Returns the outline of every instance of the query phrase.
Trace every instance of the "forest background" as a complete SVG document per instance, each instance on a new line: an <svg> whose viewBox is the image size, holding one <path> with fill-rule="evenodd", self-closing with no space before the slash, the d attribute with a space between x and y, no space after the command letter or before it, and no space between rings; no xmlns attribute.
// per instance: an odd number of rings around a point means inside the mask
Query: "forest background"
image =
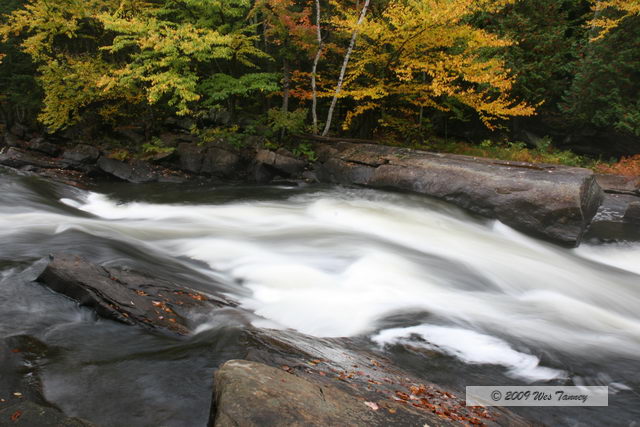
<svg viewBox="0 0 640 427"><path fill-rule="evenodd" d="M50 135L122 148L124 133L134 130L143 137L126 143L127 154L168 150L157 136L171 128L187 129L203 142L220 141L240 146L258 137L268 145L289 147L295 152L311 155L296 134L374 139L384 143L458 153L609 168L604 162L622 159L624 172L640 174L640 45L640 3L636 0L581 1L577 0L45 0L4 0L0 6L0 119L5 130L18 124Z"/></svg>

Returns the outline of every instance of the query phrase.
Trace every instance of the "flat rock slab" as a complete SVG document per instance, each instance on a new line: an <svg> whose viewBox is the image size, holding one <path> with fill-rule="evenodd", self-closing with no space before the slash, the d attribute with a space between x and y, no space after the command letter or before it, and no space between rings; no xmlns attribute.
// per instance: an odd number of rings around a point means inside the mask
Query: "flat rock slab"
<svg viewBox="0 0 640 427"><path fill-rule="evenodd" d="M344 184L352 184L417 192L441 199L487 217L494 218L520 231L570 247L578 246L585 230L601 204L603 193L592 171L585 169L551 165L504 161L456 155L448 155L380 145L338 142L334 143L317 143L313 146L318 156L317 175L321 182Z"/></svg>
<svg viewBox="0 0 640 427"><path fill-rule="evenodd" d="M55 291L63 294L77 301L82 305L94 309L99 316L130 325L136 325L151 329L186 335L191 333L187 315L190 310L209 310L216 307L235 306L233 302L222 297L206 296L182 285L118 268L106 267L93 264L78 256L65 254L50 255L50 262L37 280Z"/></svg>
<svg viewBox="0 0 640 427"><path fill-rule="evenodd" d="M363 342L347 338L324 338L312 337L295 331L251 328L244 331L249 350L244 358L256 364L255 376L262 376L262 365L274 367L279 374L272 373L268 381L258 383L255 379L245 378L252 369L237 369L225 364L216 376L213 410L210 424L224 426L234 420L240 425L260 425L284 425L288 423L295 425L355 425L434 426L466 423L481 426L531 426L529 422L503 408L466 407L463 395L429 382L401 369L379 353L362 350ZM302 399L289 396L287 387L280 389L281 380L296 382L295 393L300 388L309 391ZM281 410L289 416L281 421L274 413ZM333 395L331 403L327 409L327 395ZM345 420L341 422L331 422L334 416ZM337 407L335 401L346 403ZM243 409L245 414L234 415ZM268 400L263 407L262 399Z"/></svg>
<svg viewBox="0 0 640 427"><path fill-rule="evenodd" d="M225 363L215 374L215 403L217 410L213 426L218 427L245 426L335 426L339 425L360 426L402 425L398 411L394 414L378 407L376 403L363 400L353 396L334 387L317 384L282 370L259 363L242 360L232 360ZM440 426L457 425L450 421L434 416L424 417L420 425Z"/></svg>

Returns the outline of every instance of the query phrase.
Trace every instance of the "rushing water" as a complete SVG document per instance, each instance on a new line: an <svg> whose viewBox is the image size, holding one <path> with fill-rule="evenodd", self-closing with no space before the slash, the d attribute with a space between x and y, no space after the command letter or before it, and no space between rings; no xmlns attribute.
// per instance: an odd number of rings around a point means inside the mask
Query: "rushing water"
<svg viewBox="0 0 640 427"><path fill-rule="evenodd" d="M443 385L459 389L469 385L546 384L610 385L610 408L529 408L520 411L526 416L555 425L632 425L640 416L640 245L586 246L571 251L521 235L500 223L472 217L453 207L420 196L359 189L312 187L304 188L177 185L110 185L87 192L4 171L0 178L0 338L22 334L36 337L53 350L41 370L45 396L68 413L105 425L205 425L211 384L211 373L220 362L242 355L243 343L238 338L242 325L294 329L318 337L369 337L370 349L382 350L404 368ZM91 312L33 282L40 259L55 251L78 253L94 261L149 271L197 287L227 293L255 316L219 310L200 320L196 335L186 340L174 340L95 318Z"/></svg>

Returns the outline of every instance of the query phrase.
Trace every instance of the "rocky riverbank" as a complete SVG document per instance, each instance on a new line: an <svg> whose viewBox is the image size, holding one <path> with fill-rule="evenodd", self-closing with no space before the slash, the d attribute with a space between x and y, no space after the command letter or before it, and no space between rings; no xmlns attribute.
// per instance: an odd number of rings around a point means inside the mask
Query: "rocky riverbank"
<svg viewBox="0 0 640 427"><path fill-rule="evenodd" d="M198 145L188 134L165 135L164 139L172 150L142 159L122 160L92 145L52 142L40 137L28 139L7 132L0 157L0 164L34 172L80 186L92 179L110 178L134 183L157 182L182 182L194 179L266 183L299 180L347 185L355 185L415 192L442 199L480 215L497 219L519 231L570 247L578 246L584 237L600 241L638 239L637 225L640 220L640 180L620 177L597 176L590 170L555 165L523 163L436 153L357 142L312 140L311 145L318 158L311 162L283 149L274 151L262 148L258 143L237 149L227 144Z"/></svg>

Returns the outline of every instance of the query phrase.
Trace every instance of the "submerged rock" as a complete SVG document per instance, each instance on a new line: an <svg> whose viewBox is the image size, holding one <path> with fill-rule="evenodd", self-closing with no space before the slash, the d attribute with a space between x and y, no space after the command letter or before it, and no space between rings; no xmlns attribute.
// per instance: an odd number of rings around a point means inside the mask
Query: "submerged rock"
<svg viewBox="0 0 640 427"><path fill-rule="evenodd" d="M93 264L78 256L65 254L50 255L50 262L37 280L55 291L63 294L94 310L100 316L126 324L185 335L191 332L187 314L194 309L209 310L216 307L235 306L233 302L222 297L206 296L182 285L118 268L106 267Z"/></svg>
<svg viewBox="0 0 640 427"><path fill-rule="evenodd" d="M317 166L317 176L323 182L362 185L372 187L397 189L416 192L442 199L481 215L496 219L520 231L553 241L566 246L578 246L586 229L601 203L604 194L591 170L553 165L523 163L456 155L448 155L379 145L339 142L334 143L316 143L315 148L320 160Z"/></svg>

